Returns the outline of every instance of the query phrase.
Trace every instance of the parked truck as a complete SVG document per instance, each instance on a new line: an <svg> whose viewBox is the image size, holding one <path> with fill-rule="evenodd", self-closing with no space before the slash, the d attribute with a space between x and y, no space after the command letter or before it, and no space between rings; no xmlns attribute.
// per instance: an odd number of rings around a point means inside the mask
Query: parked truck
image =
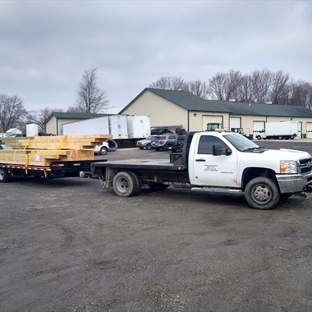
<svg viewBox="0 0 312 312"><path fill-rule="evenodd" d="M62 127L63 135L80 135L89 134L87 135L96 134L111 134L113 142L115 142L118 148L131 147L135 147L138 141L150 136L150 117L141 115L109 115L102 117L89 119L65 124ZM102 146L97 146L100 151Z"/></svg>
<svg viewBox="0 0 312 312"><path fill-rule="evenodd" d="M159 190L164 189L171 185L175 187L182 187L233 190L244 193L246 201L252 208L261 209L270 209L276 206L281 199L285 199L293 195L305 196L305 192L311 192L312 176L312 159L309 153L300 151L281 149L272 150L260 147L256 144L238 133L213 131L214 132L189 132L185 137L182 153L170 153L170 161L158 161L146 159L139 159L124 161L114 161L96 162L91 164L91 170L93 178L99 178L103 183L104 187L111 187L118 196L126 197L138 194L143 185L147 185L153 190Z"/></svg>
<svg viewBox="0 0 312 312"><path fill-rule="evenodd" d="M261 139L280 139L278 140L287 139L293 139L297 137L300 132L299 123L300 122L294 121L285 121L283 122L274 122L266 123L266 127L256 135L256 138L260 140Z"/></svg>

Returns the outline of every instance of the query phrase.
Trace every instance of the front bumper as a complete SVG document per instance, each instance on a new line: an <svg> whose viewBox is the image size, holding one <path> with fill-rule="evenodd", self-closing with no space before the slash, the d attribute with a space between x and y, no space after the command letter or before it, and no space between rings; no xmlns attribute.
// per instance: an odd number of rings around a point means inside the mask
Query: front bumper
<svg viewBox="0 0 312 312"><path fill-rule="evenodd" d="M276 176L280 190L281 193L295 193L304 191L306 186L311 185L312 185L312 171L306 174L302 174L286 175L285 174L281 175L276 175Z"/></svg>

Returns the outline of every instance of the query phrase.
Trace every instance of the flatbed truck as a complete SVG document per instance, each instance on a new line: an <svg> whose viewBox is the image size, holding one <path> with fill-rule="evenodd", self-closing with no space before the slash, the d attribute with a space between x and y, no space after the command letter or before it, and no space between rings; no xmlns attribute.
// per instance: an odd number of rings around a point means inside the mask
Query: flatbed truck
<svg viewBox="0 0 312 312"><path fill-rule="evenodd" d="M170 160L159 161L144 159L135 159L124 161L107 161L95 162L91 164L91 173L93 178L99 178L105 187L112 188L118 196L127 197L136 195L141 191L142 185L147 185L153 190L162 190L171 185L178 187L221 189L225 191L232 190L244 192L246 201L254 209L270 209L276 206L281 199L285 199L293 195L306 196L305 192L311 192L312 178L312 159L309 153L302 151L279 149L269 149L263 148L238 133L221 131L189 132L185 137L182 153L170 153Z"/></svg>

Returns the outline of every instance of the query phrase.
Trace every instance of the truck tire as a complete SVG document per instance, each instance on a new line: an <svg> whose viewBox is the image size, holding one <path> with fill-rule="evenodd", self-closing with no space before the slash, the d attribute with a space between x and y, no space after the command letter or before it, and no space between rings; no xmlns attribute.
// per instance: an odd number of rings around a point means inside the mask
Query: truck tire
<svg viewBox="0 0 312 312"><path fill-rule="evenodd" d="M8 172L4 169L0 168L0 182L4 183L8 181L9 177L9 176Z"/></svg>
<svg viewBox="0 0 312 312"><path fill-rule="evenodd" d="M245 197L247 202L252 208L265 210L274 208L280 199L280 193L277 186L271 179L263 177L258 177L249 181L245 189Z"/></svg>
<svg viewBox="0 0 312 312"><path fill-rule="evenodd" d="M127 172L131 175L132 175L136 183L136 185L133 191L132 195L136 195L141 192L142 186L142 181L141 177L137 174L133 172Z"/></svg>
<svg viewBox="0 0 312 312"><path fill-rule="evenodd" d="M113 180L113 188L116 195L123 197L129 197L135 194L138 190L138 184L137 180L135 176L132 172L120 172L115 175L115 176Z"/></svg>
<svg viewBox="0 0 312 312"><path fill-rule="evenodd" d="M169 187L170 186L162 183L157 183L151 182L153 183L148 183L148 187L149 186L151 190L156 191L163 190Z"/></svg>
<svg viewBox="0 0 312 312"><path fill-rule="evenodd" d="M109 140L107 141L109 146L109 151L111 152L116 151L116 150L118 147L118 145L116 141L111 139L107 139Z"/></svg>
<svg viewBox="0 0 312 312"><path fill-rule="evenodd" d="M103 146L104 147L101 147L100 151L100 155L106 155L108 151L107 147Z"/></svg>
<svg viewBox="0 0 312 312"><path fill-rule="evenodd" d="M261 136L259 135L255 137L259 140L261 139Z"/></svg>

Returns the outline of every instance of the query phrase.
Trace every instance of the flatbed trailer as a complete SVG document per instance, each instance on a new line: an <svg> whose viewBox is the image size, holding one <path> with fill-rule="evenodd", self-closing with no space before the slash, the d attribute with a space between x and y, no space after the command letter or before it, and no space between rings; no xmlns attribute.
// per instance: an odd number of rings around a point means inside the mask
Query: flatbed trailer
<svg viewBox="0 0 312 312"><path fill-rule="evenodd" d="M0 182L6 182L12 177L17 176L24 177L29 176L36 177L51 178L74 177L79 177L81 172L90 173L91 169L90 168L92 161L64 161L62 162L51 162L50 166L31 166L16 164L17 165L11 164L0 163Z"/></svg>

